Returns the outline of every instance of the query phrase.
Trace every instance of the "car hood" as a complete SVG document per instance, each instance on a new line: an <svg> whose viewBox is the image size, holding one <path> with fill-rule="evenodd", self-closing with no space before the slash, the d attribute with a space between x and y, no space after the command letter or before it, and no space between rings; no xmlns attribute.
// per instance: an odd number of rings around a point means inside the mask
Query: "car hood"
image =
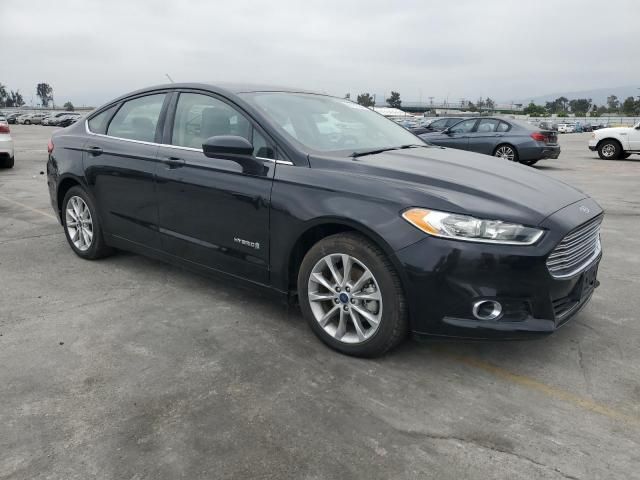
<svg viewBox="0 0 640 480"><path fill-rule="evenodd" d="M633 130L633 128L629 127L608 127L606 128L602 128L595 131L596 135L604 135L604 136L612 134L618 134L622 132L629 132Z"/></svg>
<svg viewBox="0 0 640 480"><path fill-rule="evenodd" d="M465 213L484 218L505 220L531 225L537 225L550 215L568 205L584 199L587 195L573 187L539 172L533 168L513 163L499 158L453 149L437 147L425 147L391 151L350 159L310 158L312 168L326 168L330 170L345 170L367 179L350 180L335 178L334 185L346 184L341 188L350 188L354 193L396 201L401 209L416 206L457 213Z"/></svg>

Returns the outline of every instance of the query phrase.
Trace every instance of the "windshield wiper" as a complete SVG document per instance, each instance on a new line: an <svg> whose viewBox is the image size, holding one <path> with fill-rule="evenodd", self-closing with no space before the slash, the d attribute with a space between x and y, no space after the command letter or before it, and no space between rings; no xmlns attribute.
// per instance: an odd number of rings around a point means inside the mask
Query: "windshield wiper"
<svg viewBox="0 0 640 480"><path fill-rule="evenodd" d="M407 144L402 146L381 148L369 150L356 151L349 155L353 158L369 155L381 153L388 151L404 149L412 148L429 147L425 143L424 145L416 144Z"/></svg>

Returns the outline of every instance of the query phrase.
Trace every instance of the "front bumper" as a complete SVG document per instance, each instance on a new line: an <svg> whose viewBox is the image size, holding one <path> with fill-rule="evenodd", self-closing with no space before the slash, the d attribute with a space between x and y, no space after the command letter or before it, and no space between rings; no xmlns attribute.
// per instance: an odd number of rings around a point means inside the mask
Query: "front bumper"
<svg viewBox="0 0 640 480"><path fill-rule="evenodd" d="M589 150L594 151L598 150L597 149L598 140L594 139L590 139L588 143Z"/></svg>
<svg viewBox="0 0 640 480"><path fill-rule="evenodd" d="M397 252L397 256L402 266L413 331L417 334L473 338L524 338L535 335L552 333L570 320L587 304L597 284L596 277L600 256L572 278L556 279L551 276L546 265L546 257L567 233L588 218L580 218L576 224L575 205L564 209L545 220L542 226L549 230L536 246L511 246L448 240L434 237L428 237ZM494 300L500 302L503 308L502 314L494 320L477 320L473 314L473 304L480 300ZM591 219L603 211L593 200L580 201L592 211Z"/></svg>

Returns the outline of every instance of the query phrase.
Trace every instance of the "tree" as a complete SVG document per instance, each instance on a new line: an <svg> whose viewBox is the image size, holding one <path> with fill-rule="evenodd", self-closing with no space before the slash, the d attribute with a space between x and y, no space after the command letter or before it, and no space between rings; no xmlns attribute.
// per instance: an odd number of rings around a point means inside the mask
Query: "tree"
<svg viewBox="0 0 640 480"><path fill-rule="evenodd" d="M375 104L374 98L368 93L362 93L357 96L357 103L366 107L373 107Z"/></svg>
<svg viewBox="0 0 640 480"><path fill-rule="evenodd" d="M495 107L495 103L491 98L487 97L485 101L485 103L487 110L493 111Z"/></svg>
<svg viewBox="0 0 640 480"><path fill-rule="evenodd" d="M634 97L630 96L625 99L622 105L622 110L625 115L634 116L640 114L640 96L637 102Z"/></svg>
<svg viewBox="0 0 640 480"><path fill-rule="evenodd" d="M585 116L588 111L591 109L592 99L586 99L574 99L569 101L569 105L573 113L580 116Z"/></svg>
<svg viewBox="0 0 640 480"><path fill-rule="evenodd" d="M22 96L18 90L15 91L11 91L10 94L10 98L9 100L12 104L7 106L20 107L21 107L26 104Z"/></svg>
<svg viewBox="0 0 640 480"><path fill-rule="evenodd" d="M391 107L396 108L400 108L401 106L400 92L391 91L391 93L390 97L386 99L387 104Z"/></svg>
<svg viewBox="0 0 640 480"><path fill-rule="evenodd" d="M546 115L546 111L545 107L537 105L532 102L530 102L528 106L523 109L523 113L530 116L535 117L542 116Z"/></svg>
<svg viewBox="0 0 640 480"><path fill-rule="evenodd" d="M599 115L599 113L598 112L600 107L599 107L595 104L593 104L589 113L590 116L594 117L598 117Z"/></svg>
<svg viewBox="0 0 640 480"><path fill-rule="evenodd" d="M610 112L615 112L619 111L620 103L616 95L612 95L607 97L607 105Z"/></svg>
<svg viewBox="0 0 640 480"><path fill-rule="evenodd" d="M74 111L74 107L72 103L73 102L68 101L64 104L63 108L67 111Z"/></svg>
<svg viewBox="0 0 640 480"><path fill-rule="evenodd" d="M0 83L0 107L2 107L6 106L6 103L8 96L6 88L3 84Z"/></svg>
<svg viewBox="0 0 640 480"><path fill-rule="evenodd" d="M49 84L45 83L38 83L36 91L37 96L41 99L41 103L43 107L48 107L49 101L53 100L53 89Z"/></svg>
<svg viewBox="0 0 640 480"><path fill-rule="evenodd" d="M471 112L477 112L478 110L478 109L474 103L469 101L467 104L467 109Z"/></svg>

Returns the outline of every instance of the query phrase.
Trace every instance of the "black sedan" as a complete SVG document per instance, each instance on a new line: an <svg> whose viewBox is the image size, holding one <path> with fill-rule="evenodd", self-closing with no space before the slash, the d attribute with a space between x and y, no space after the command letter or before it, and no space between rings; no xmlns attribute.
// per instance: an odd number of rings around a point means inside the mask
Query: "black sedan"
<svg viewBox="0 0 640 480"><path fill-rule="evenodd" d="M541 159L556 158L560 155L560 147L557 141L557 133L552 130L546 130L512 119L481 117L483 118L473 118L461 121L441 132L423 134L419 136L430 144L470 151L503 158L507 160L532 165Z"/></svg>
<svg viewBox="0 0 640 480"><path fill-rule="evenodd" d="M298 301L305 319L321 340L343 353L362 356L380 355L400 342L410 332L442 336L516 338L555 331L584 306L593 293L601 253L599 230L603 212L596 202L578 190L523 166L466 152L426 145L408 131L367 108L343 99L303 91L252 87L220 87L203 84L173 84L141 90L115 99L75 124L54 133L48 147L47 175L52 207L61 222L71 249L81 258L91 260L106 256L118 249L129 250L209 274L243 282Z"/></svg>

